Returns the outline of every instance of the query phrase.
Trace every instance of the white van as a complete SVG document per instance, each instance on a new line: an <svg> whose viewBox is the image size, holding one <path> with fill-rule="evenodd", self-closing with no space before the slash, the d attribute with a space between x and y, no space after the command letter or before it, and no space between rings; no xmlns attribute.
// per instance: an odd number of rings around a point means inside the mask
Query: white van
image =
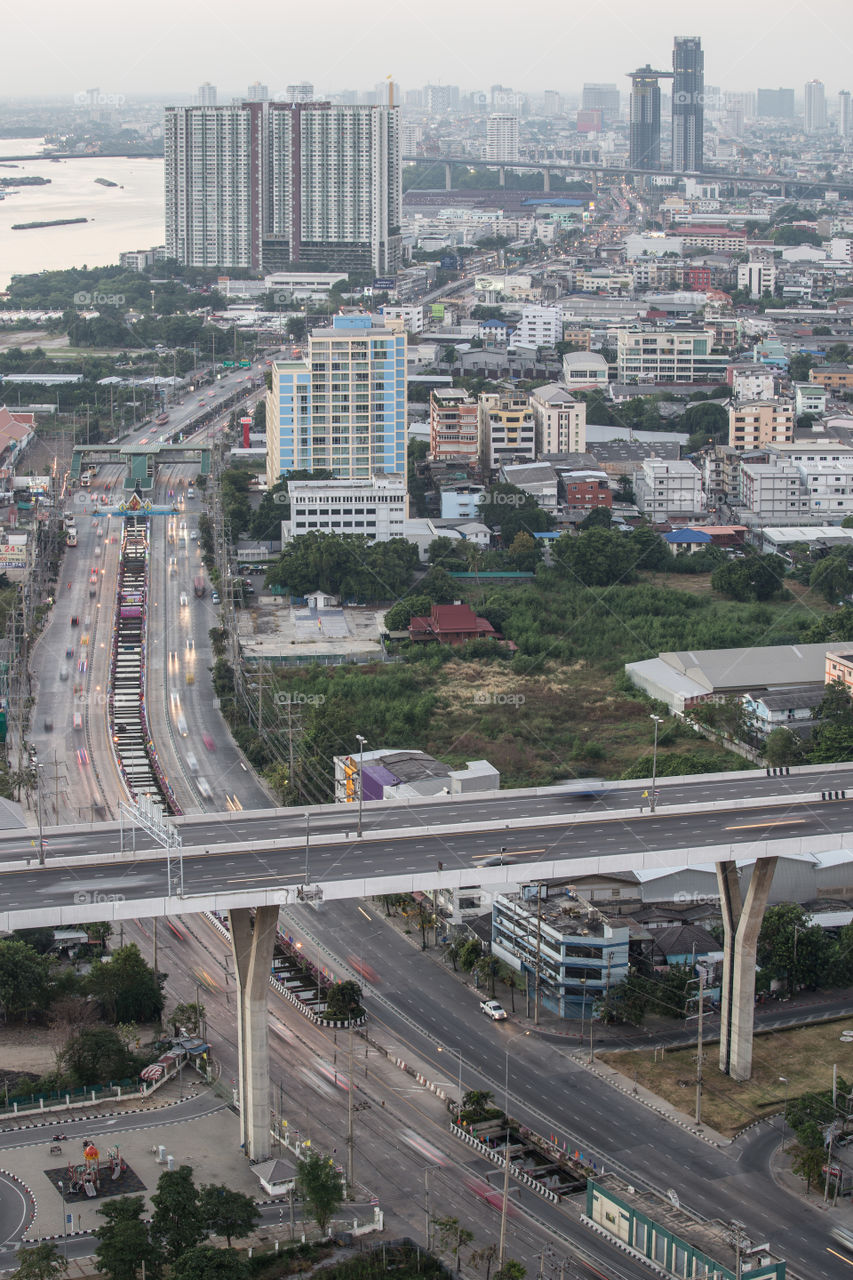
<svg viewBox="0 0 853 1280"><path fill-rule="evenodd" d="M76 731L81 731L83 727L82 714L76 711L73 715L73 729Z"/></svg>
<svg viewBox="0 0 853 1280"><path fill-rule="evenodd" d="M191 773L195 774L199 774L199 763L193 752L187 752L186 758L188 767L189 767Z"/></svg>

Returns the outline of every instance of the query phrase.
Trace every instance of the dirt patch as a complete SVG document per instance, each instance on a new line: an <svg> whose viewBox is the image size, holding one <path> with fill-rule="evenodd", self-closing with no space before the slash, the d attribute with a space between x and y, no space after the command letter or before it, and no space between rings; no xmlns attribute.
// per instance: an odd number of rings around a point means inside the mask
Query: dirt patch
<svg viewBox="0 0 853 1280"><path fill-rule="evenodd" d="M51 1033L43 1028L15 1027L5 1027L0 1041L0 1071L14 1073L25 1072L41 1076L54 1069L56 1065L54 1048L49 1037Z"/></svg>
<svg viewBox="0 0 853 1280"><path fill-rule="evenodd" d="M784 1111L786 1096L791 1100L809 1092L832 1088L832 1066L837 1063L839 1075L849 1081L853 1075L853 1045L840 1042L841 1031L853 1027L853 1019L847 1018L834 1022L760 1034L755 1036L752 1079L741 1083L718 1071L718 1043L708 1043L704 1056L702 1120L720 1133L732 1137L749 1124L765 1116ZM636 1081L683 1112L693 1113L696 1083L696 1048L668 1050L656 1062L654 1051L619 1051L597 1055L608 1065L631 1081ZM783 1071L787 1086L780 1077Z"/></svg>

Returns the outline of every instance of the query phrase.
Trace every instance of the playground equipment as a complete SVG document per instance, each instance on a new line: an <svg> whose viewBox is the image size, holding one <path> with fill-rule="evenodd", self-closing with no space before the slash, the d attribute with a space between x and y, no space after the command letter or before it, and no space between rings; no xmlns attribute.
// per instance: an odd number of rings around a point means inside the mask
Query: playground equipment
<svg viewBox="0 0 853 1280"><path fill-rule="evenodd" d="M125 1173L127 1166L120 1154L118 1146L107 1149L105 1162L101 1163L99 1149L90 1142L85 1142L83 1154L83 1163L74 1165L69 1161L66 1172L68 1194L83 1194L91 1198L97 1196L102 1180L109 1176L111 1181L116 1181Z"/></svg>

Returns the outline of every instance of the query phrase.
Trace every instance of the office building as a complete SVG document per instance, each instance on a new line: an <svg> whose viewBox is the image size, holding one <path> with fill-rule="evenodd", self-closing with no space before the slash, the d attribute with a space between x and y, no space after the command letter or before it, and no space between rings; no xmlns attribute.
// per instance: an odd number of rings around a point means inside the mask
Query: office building
<svg viewBox="0 0 853 1280"><path fill-rule="evenodd" d="M206 82L199 87L197 95L197 104L202 107L211 107L217 105L217 91L215 86L208 82Z"/></svg>
<svg viewBox="0 0 853 1280"><path fill-rule="evenodd" d="M267 397L267 475L270 486L293 471L327 469L341 479L365 479L379 472L406 474L406 336L376 325L368 315L334 316L332 327L311 332L305 361L272 363L272 388Z"/></svg>
<svg viewBox="0 0 853 1280"><path fill-rule="evenodd" d="M492 921L492 953L525 977L530 999L539 999L540 1005L561 1017L592 1017L593 1007L614 986L627 977L629 960L629 928L626 923L607 917L573 889L543 884L525 887L520 893L500 894L494 899Z"/></svg>
<svg viewBox="0 0 853 1280"><path fill-rule="evenodd" d="M822 82L815 79L805 84L804 99L804 129L807 134L819 132L826 127L826 112L825 89Z"/></svg>
<svg viewBox="0 0 853 1280"><path fill-rule="evenodd" d="M478 459L479 447L479 405L464 389L440 387L432 390L430 396L430 454L433 460L440 461L456 458L464 458L467 464L475 465Z"/></svg>
<svg viewBox="0 0 853 1280"><path fill-rule="evenodd" d="M558 383L551 383L536 387L531 393L529 401L536 425L537 455L573 453L584 453L586 448L586 402L574 398L565 386Z"/></svg>
<svg viewBox="0 0 853 1280"><path fill-rule="evenodd" d="M402 197L398 110L385 107L334 106L328 103L249 102L219 107L166 108L164 130L167 254L187 266L281 270L303 261L346 270L371 270L380 275L393 275L399 262Z"/></svg>
<svg viewBox="0 0 853 1280"><path fill-rule="evenodd" d="M704 93L704 56L699 37L677 37L674 42L673 61L672 132L672 169L676 172L700 173L703 167Z"/></svg>
<svg viewBox="0 0 853 1280"><path fill-rule="evenodd" d="M364 479L305 481L290 481L287 486L290 503L290 519L282 522L282 542L314 531L338 535L362 535L377 543L405 535L405 523L408 518L408 496L405 474L379 474Z"/></svg>
<svg viewBox="0 0 853 1280"><path fill-rule="evenodd" d="M715 337L714 329L653 331L621 329L617 331L617 382L642 382L685 383L720 382L725 376L728 361L725 355L713 353Z"/></svg>
<svg viewBox="0 0 853 1280"><path fill-rule="evenodd" d="M559 308L524 306L522 310L521 320L513 339L513 345L530 348L553 347L563 338L563 315Z"/></svg>
<svg viewBox="0 0 853 1280"><path fill-rule="evenodd" d="M849 137L853 131L853 118L851 118L851 96L850 91L844 90L840 90L838 97L838 133L840 137L845 138Z"/></svg>
<svg viewBox="0 0 853 1280"><path fill-rule="evenodd" d="M775 287L776 271L772 254L768 253L760 257L738 265L737 272L737 289L748 291L751 299L760 299L766 293L772 294Z"/></svg>
<svg viewBox="0 0 853 1280"><path fill-rule="evenodd" d="M506 463L534 461L536 456L536 426L533 412L525 395L502 395L495 393L482 393L479 397L479 427L480 457L484 472L497 471Z"/></svg>
<svg viewBox="0 0 853 1280"><path fill-rule="evenodd" d="M620 112L620 93L617 85L601 83L586 83L583 87L582 94L581 109L585 111L590 110L600 110L604 127L616 122L619 118Z"/></svg>
<svg viewBox="0 0 853 1280"><path fill-rule="evenodd" d="M775 459L767 463L757 463L743 462L740 468L740 504L749 510L763 522L795 525L809 513L809 499L801 471L793 464Z"/></svg>
<svg viewBox="0 0 853 1280"><path fill-rule="evenodd" d="M793 88L779 88L775 89L757 89L757 114L759 118L793 120L795 113L795 97Z"/></svg>
<svg viewBox="0 0 853 1280"><path fill-rule="evenodd" d="M519 158L518 147L519 133L518 116L509 114L495 113L489 116L487 123L487 134L485 159L489 161L515 163Z"/></svg>
<svg viewBox="0 0 853 1280"><path fill-rule="evenodd" d="M691 516L703 510L702 477L698 469L689 461L664 460L654 457L644 460L641 471L636 475L634 483L637 507L652 520L660 521L674 515Z"/></svg>
<svg viewBox="0 0 853 1280"><path fill-rule="evenodd" d="M269 99L269 91L268 86L259 82L255 82L248 86L246 98L248 102L267 102Z"/></svg>
<svg viewBox="0 0 853 1280"><path fill-rule="evenodd" d="M454 85L425 85L423 92L423 99L424 107L428 114L435 115L440 115L450 111L458 110L460 94L459 87Z"/></svg>
<svg viewBox="0 0 853 1280"><path fill-rule="evenodd" d="M765 447L771 445L792 443L794 430L794 404L790 401L767 400L741 402L729 409L729 446L741 452Z"/></svg>
<svg viewBox="0 0 853 1280"><path fill-rule="evenodd" d="M563 103L561 94L555 90L546 90L543 97L543 114L547 117L554 117L563 113Z"/></svg>
<svg viewBox="0 0 853 1280"><path fill-rule="evenodd" d="M285 101L289 103L307 103L313 101L314 97L314 86L309 82L302 82L302 83L287 85L285 91Z"/></svg>
<svg viewBox="0 0 853 1280"><path fill-rule="evenodd" d="M631 167L657 171L660 167L661 101L659 80L672 74L654 70L648 65L631 73L630 127L629 138L629 160Z"/></svg>

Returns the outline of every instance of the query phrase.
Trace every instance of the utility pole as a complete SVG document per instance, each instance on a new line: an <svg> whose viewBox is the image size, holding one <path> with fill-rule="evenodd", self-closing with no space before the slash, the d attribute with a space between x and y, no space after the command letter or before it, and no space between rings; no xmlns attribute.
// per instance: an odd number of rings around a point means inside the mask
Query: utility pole
<svg viewBox="0 0 853 1280"><path fill-rule="evenodd" d="M430 1202L429 1175L431 1171L431 1166L427 1165L424 1169L425 1199L425 1228L426 1246L428 1253L431 1248L431 1225Z"/></svg>
<svg viewBox="0 0 853 1280"><path fill-rule="evenodd" d="M158 919L156 915L153 918L153 969L156 976L157 970L157 952L158 948L157 927Z"/></svg>
<svg viewBox="0 0 853 1280"><path fill-rule="evenodd" d="M701 1125L702 1093L703 1083L703 1026L705 970L700 966L699 973L698 1020L697 1041L697 1067L695 1121L697 1126Z"/></svg>
<svg viewBox="0 0 853 1280"><path fill-rule="evenodd" d="M508 1078L509 1050L505 1050L505 1095L504 1099L506 1127L505 1140L505 1162L499 1243L498 1269L504 1267L506 1228L508 1209L509 1178L510 1162L510 1121L508 1111Z"/></svg>
<svg viewBox="0 0 853 1280"><path fill-rule="evenodd" d="M537 942L535 972L534 1003L534 1024L539 1025L540 993L541 955L541 921L542 883L538 883L536 887L537 891Z"/></svg>
<svg viewBox="0 0 853 1280"><path fill-rule="evenodd" d="M350 1018L349 1035L349 1064L348 1069L349 1077L347 1126L347 1182L350 1195L354 1197L354 1121L353 1098L354 1089L353 1066L353 1032L352 1021Z"/></svg>

